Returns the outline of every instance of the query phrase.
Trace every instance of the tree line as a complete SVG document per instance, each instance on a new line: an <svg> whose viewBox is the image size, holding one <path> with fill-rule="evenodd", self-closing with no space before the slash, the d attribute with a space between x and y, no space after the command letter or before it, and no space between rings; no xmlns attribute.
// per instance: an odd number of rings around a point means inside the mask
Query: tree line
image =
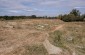
<svg viewBox="0 0 85 55"><path fill-rule="evenodd" d="M6 16L0 16L0 20L3 20L1 21L6 20L12 20L25 19L56 19L56 17L51 17L43 16L39 16L37 17L36 15L26 16L10 16L4 15Z"/></svg>
<svg viewBox="0 0 85 55"><path fill-rule="evenodd" d="M36 18L36 15L28 16L10 16L4 15L6 16L0 16L0 20L11 20L22 19L34 18Z"/></svg>
<svg viewBox="0 0 85 55"><path fill-rule="evenodd" d="M22 19L60 19L66 22L81 21L85 21L85 14L82 14L81 16L81 12L79 10L75 9L74 9L68 14L61 15L54 17L50 17L44 16L38 17L40 16L37 17L36 15L26 16L10 16L4 15L6 16L0 16L0 20L9 20Z"/></svg>

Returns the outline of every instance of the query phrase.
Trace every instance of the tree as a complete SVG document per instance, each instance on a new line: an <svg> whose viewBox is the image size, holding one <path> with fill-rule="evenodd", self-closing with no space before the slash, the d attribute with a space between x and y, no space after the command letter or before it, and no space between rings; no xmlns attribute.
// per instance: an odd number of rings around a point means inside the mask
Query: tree
<svg viewBox="0 0 85 55"><path fill-rule="evenodd" d="M36 15L32 15L31 18L36 18Z"/></svg>
<svg viewBox="0 0 85 55"><path fill-rule="evenodd" d="M5 16L4 17L5 20L9 20L9 18L7 15Z"/></svg>
<svg viewBox="0 0 85 55"><path fill-rule="evenodd" d="M68 16L71 22L72 21L76 21L78 18L73 14L68 14Z"/></svg>
<svg viewBox="0 0 85 55"><path fill-rule="evenodd" d="M69 16L69 15L66 14L62 16L62 20L67 22L71 22L71 20Z"/></svg>
<svg viewBox="0 0 85 55"><path fill-rule="evenodd" d="M85 14L82 14L81 17L81 21L85 21Z"/></svg>
<svg viewBox="0 0 85 55"><path fill-rule="evenodd" d="M81 15L80 16L80 11L76 9L73 9L70 13L62 16L59 16L61 20L68 22L77 21L83 21L85 17L85 14Z"/></svg>
<svg viewBox="0 0 85 55"><path fill-rule="evenodd" d="M80 11L76 9L73 9L70 13L70 14L74 14L76 16L80 16Z"/></svg>
<svg viewBox="0 0 85 55"><path fill-rule="evenodd" d="M57 18L57 19L61 19L62 20L63 19L63 15L61 13Z"/></svg>

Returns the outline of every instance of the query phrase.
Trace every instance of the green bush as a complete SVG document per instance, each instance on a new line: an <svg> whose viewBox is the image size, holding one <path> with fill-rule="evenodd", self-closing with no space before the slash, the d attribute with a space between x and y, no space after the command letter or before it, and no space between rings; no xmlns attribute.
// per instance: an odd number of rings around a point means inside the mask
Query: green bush
<svg viewBox="0 0 85 55"><path fill-rule="evenodd" d="M73 9L69 14L61 15L57 16L60 17L58 18L66 22L79 21L84 21L85 15L85 14L81 15L80 16L80 11L75 9Z"/></svg>

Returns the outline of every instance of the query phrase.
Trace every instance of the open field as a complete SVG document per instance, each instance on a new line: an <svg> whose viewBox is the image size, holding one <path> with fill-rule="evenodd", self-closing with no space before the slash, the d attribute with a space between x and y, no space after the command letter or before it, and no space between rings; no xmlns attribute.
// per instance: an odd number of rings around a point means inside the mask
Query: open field
<svg viewBox="0 0 85 55"><path fill-rule="evenodd" d="M45 41L47 38L47 41L50 41L46 43L48 44L50 42L51 44L57 48L62 50L63 51L59 53L55 52L57 53L54 55L84 55L85 53L85 22L64 22L60 20L56 19L24 19L26 20L22 19L24 20L12 20L4 21L0 21L0 55L52 55L48 52L50 48L48 49L46 49L45 45L42 43L45 43L46 45ZM52 54L54 53L53 51ZM56 51L58 51L57 49Z"/></svg>

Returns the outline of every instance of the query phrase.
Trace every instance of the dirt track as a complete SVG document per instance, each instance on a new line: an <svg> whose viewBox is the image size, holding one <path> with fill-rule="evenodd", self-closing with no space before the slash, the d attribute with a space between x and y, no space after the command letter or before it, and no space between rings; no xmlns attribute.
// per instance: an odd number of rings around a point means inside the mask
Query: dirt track
<svg viewBox="0 0 85 55"><path fill-rule="evenodd" d="M62 49L53 45L49 42L48 38L45 38L47 39L43 42L43 46L44 45L46 49L49 54L61 54L63 52ZM57 30L59 30L65 25L60 25L53 30L50 32L53 32ZM49 36L49 35L48 34L48 36Z"/></svg>

